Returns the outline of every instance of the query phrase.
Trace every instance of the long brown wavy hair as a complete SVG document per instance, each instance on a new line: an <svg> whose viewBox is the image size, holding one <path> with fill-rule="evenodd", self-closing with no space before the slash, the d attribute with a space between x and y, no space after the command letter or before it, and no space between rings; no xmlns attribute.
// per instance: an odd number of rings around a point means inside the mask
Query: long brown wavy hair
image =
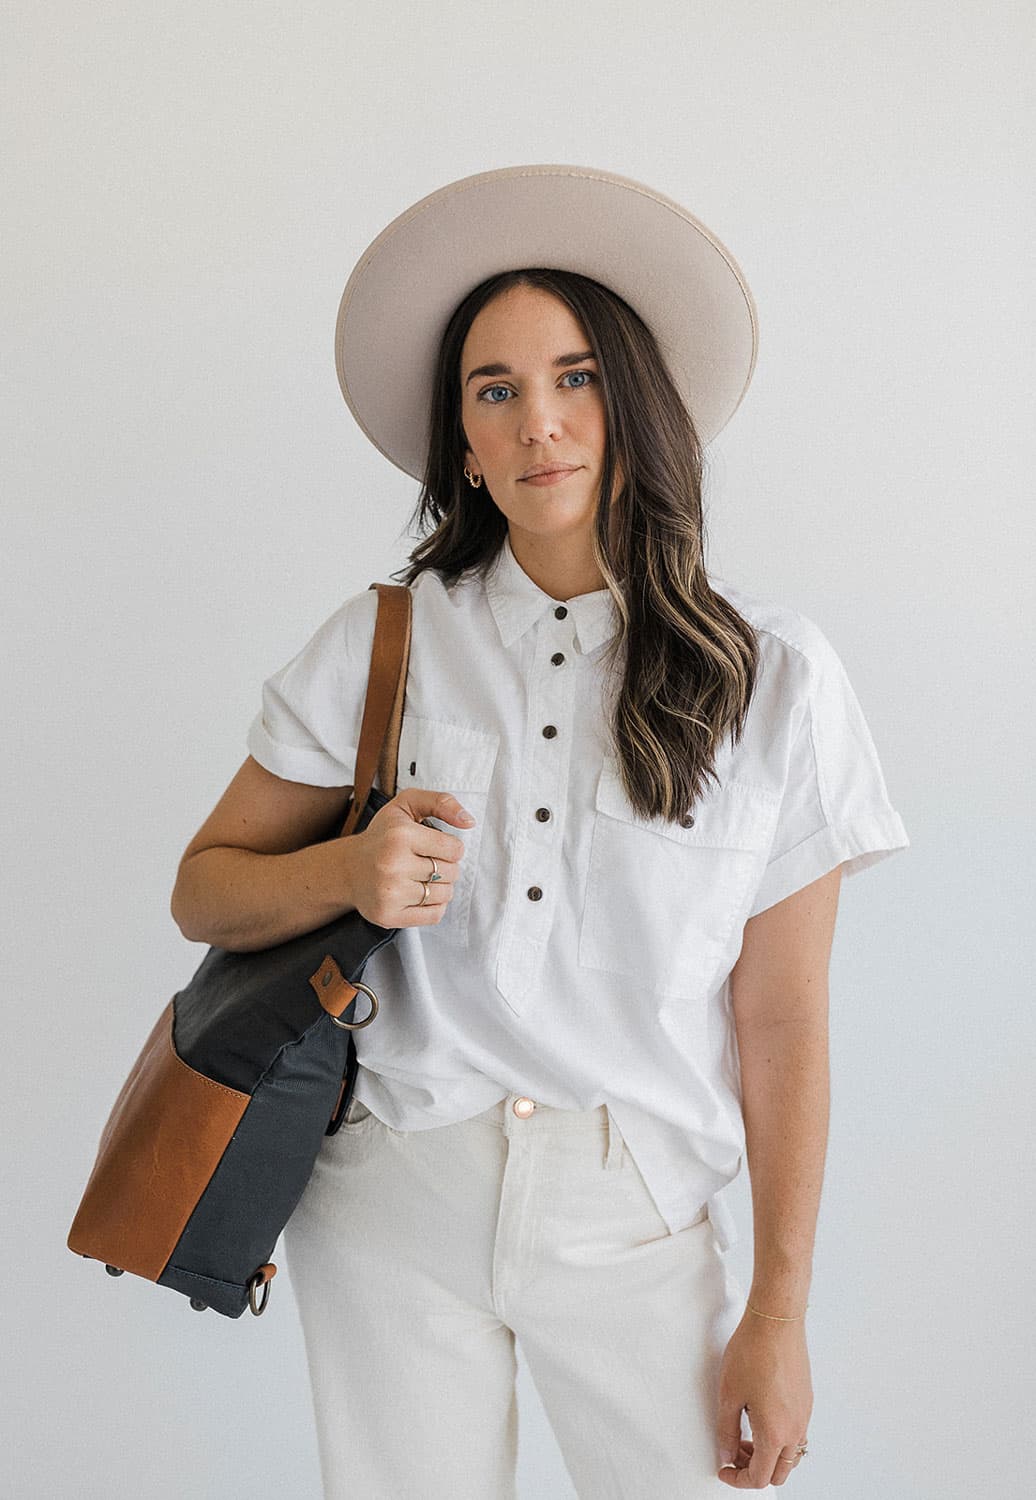
<svg viewBox="0 0 1036 1500"><path fill-rule="evenodd" d="M578 319L597 358L606 409L606 445L592 540L593 557L618 609L619 628L602 659L607 667L624 658L610 723L613 744L629 801L641 815L683 821L716 773L715 750L728 731L733 745L740 739L756 679L758 647L753 627L708 584L705 570L702 495L703 450L692 419L674 383L651 330L622 298L603 284L573 271L536 267L501 272L480 283L456 307L441 340L432 396L431 440L421 492L410 522L423 538L410 554L409 566L390 576L409 586L425 568L436 568L447 586L471 568L484 575L507 535L507 521L484 486L474 490L462 475L467 444L461 417L461 349L474 318L495 296L518 284L541 288L560 298ZM609 505L618 458L625 483Z"/></svg>

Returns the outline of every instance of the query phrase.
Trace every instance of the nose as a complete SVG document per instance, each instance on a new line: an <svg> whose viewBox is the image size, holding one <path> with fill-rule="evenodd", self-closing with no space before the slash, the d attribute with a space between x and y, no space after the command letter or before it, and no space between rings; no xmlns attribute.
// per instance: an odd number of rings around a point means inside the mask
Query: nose
<svg viewBox="0 0 1036 1500"><path fill-rule="evenodd" d="M557 438L563 430L559 403L562 398L559 393L552 389L545 391L530 391L523 402L520 429L521 440L529 446L547 443Z"/></svg>

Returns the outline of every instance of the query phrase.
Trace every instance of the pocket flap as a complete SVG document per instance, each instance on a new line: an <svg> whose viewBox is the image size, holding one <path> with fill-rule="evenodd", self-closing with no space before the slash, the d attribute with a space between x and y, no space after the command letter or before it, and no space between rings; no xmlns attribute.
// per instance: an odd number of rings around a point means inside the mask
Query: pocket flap
<svg viewBox="0 0 1036 1500"><path fill-rule="evenodd" d="M617 759L611 755L605 759L598 779L595 802L598 811L658 835L686 845L751 850L766 847L770 841L779 800L777 793L748 782L732 780L708 788L693 809L693 823L689 827L657 816L646 818L632 807L623 785Z"/></svg>
<svg viewBox="0 0 1036 1500"><path fill-rule="evenodd" d="M499 746L499 735L491 731L441 720L405 714L401 728L398 766L400 787L415 786L457 795L487 793L490 786Z"/></svg>

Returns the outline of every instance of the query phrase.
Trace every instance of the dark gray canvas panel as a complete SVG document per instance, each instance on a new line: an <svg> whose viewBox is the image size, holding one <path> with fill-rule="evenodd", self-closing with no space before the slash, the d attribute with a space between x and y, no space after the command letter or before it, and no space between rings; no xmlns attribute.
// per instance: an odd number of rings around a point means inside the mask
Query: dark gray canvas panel
<svg viewBox="0 0 1036 1500"><path fill-rule="evenodd" d="M222 1274L211 1298L202 1290L188 1292L222 1311L220 1300L241 1298L241 1311L247 1302L247 1283L258 1267L270 1261L280 1228L286 1223L305 1188L337 1100L348 1054L349 1036L323 1012L306 1035L284 1049L261 1082L160 1277L160 1283L187 1290L184 1280L213 1277L217 1268Z"/></svg>

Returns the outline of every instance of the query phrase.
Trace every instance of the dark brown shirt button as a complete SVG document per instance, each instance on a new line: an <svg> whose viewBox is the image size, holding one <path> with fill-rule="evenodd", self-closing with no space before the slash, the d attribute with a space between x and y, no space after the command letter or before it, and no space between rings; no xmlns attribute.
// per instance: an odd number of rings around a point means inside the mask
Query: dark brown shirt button
<svg viewBox="0 0 1036 1500"><path fill-rule="evenodd" d="M563 664L565 660L564 654L560 652L556 652L551 657L551 662L556 666Z"/></svg>
<svg viewBox="0 0 1036 1500"><path fill-rule="evenodd" d="M542 728L543 737L550 739L556 737L558 732L556 726L549 724Z"/></svg>
<svg viewBox="0 0 1036 1500"><path fill-rule="evenodd" d="M549 810L545 807L536 808L535 816L538 821L543 822L549 820L551 815Z"/></svg>
<svg viewBox="0 0 1036 1500"><path fill-rule="evenodd" d="M568 612L566 606L562 605L558 605L555 609L554 614L558 620L566 618Z"/></svg>
<svg viewBox="0 0 1036 1500"><path fill-rule="evenodd" d="M680 821L683 827L689 828L693 826L695 821L694 815L688 812L681 817Z"/></svg>
<svg viewBox="0 0 1036 1500"><path fill-rule="evenodd" d="M542 890L537 886L533 886L528 889L527 893L529 900L537 901L542 898Z"/></svg>

